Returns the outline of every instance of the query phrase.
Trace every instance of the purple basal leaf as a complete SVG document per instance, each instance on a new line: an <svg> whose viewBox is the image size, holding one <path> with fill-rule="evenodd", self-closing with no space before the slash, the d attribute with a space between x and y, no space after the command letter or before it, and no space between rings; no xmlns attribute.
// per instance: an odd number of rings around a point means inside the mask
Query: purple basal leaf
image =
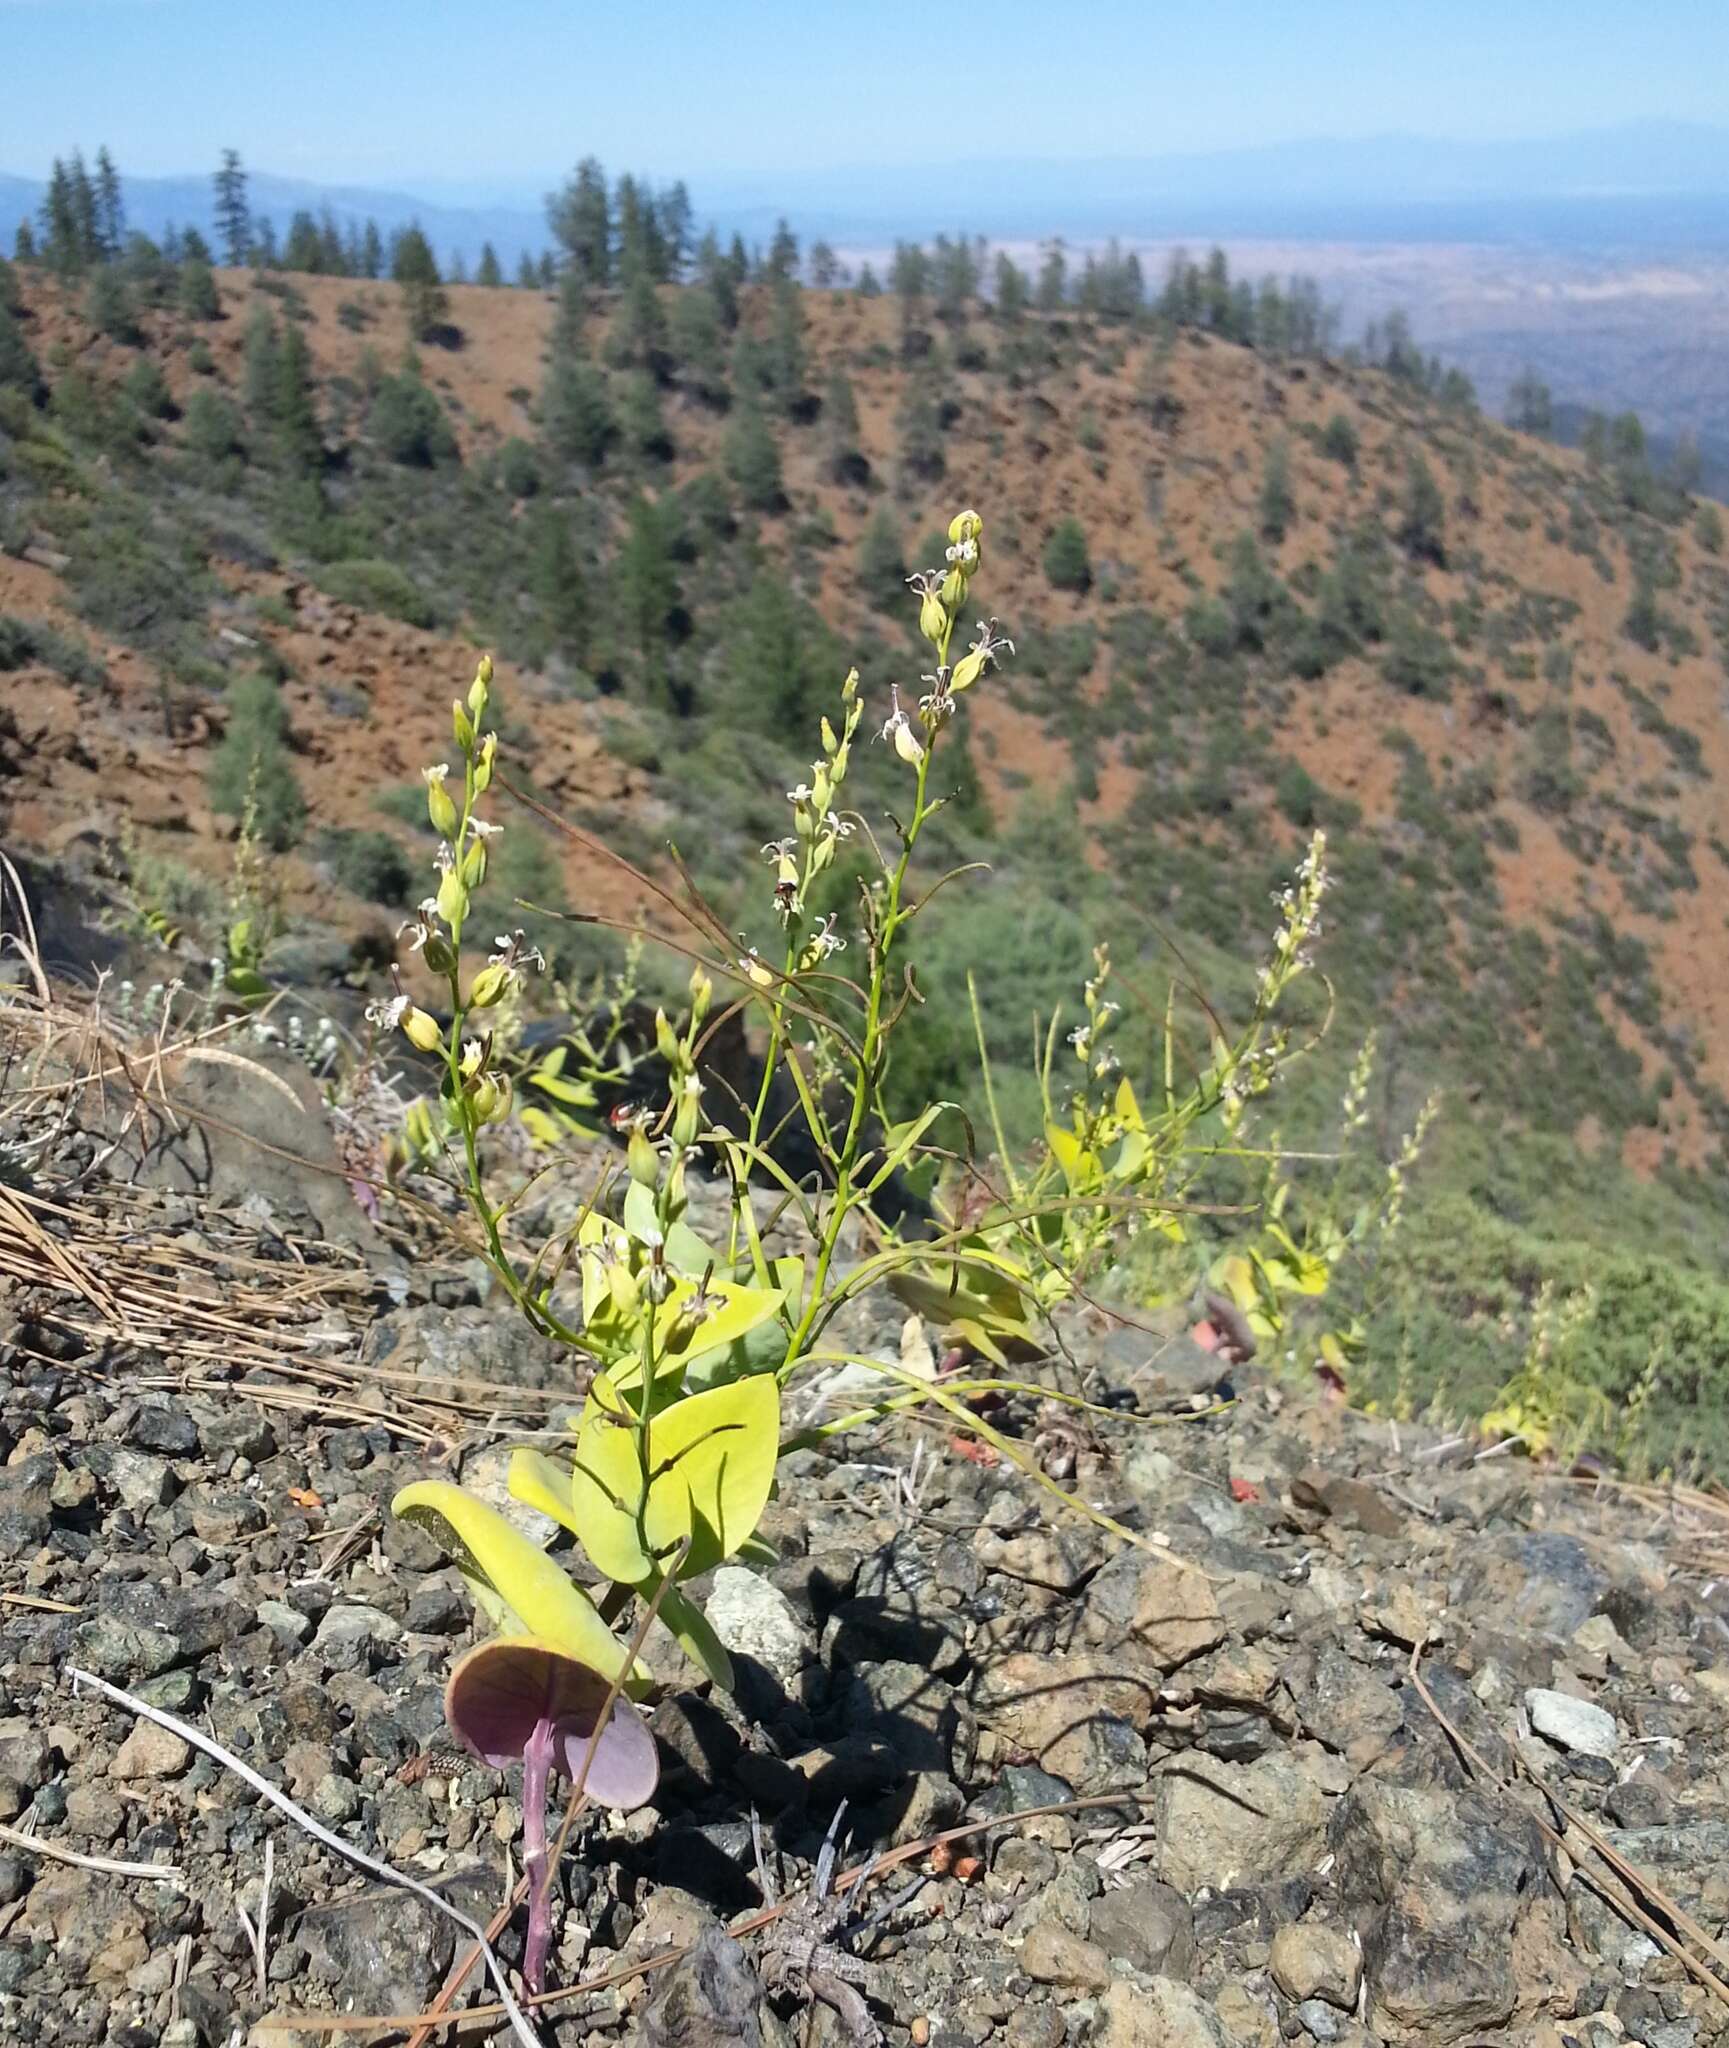
<svg viewBox="0 0 1729 2048"><path fill-rule="evenodd" d="M611 1685L605 1677L536 1637L504 1637L481 1644L461 1658L446 1684L446 1718L453 1732L481 1761L501 1770L523 1758L539 1726L552 1730L550 1769L577 1780ZM583 1788L599 1803L618 1808L638 1807L652 1796L658 1780L658 1757L652 1733L633 1705L621 1696L615 1702L593 1753Z"/></svg>

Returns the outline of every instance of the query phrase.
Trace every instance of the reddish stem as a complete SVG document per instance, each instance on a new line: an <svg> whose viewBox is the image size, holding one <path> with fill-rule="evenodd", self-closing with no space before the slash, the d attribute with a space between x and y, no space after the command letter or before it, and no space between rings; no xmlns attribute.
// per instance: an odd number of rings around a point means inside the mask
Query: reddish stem
<svg viewBox="0 0 1729 2048"><path fill-rule="evenodd" d="M542 1717L525 1747L523 1755L523 1849L529 1901L529 1914L523 1976L531 1993L543 1991L552 1929L552 1910L547 1831L548 1796L553 1744L552 1720Z"/></svg>

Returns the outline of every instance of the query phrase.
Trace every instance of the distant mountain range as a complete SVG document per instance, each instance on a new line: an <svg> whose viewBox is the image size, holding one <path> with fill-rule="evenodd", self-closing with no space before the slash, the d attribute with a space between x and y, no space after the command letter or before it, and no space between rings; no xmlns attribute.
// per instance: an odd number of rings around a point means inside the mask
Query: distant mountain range
<svg viewBox="0 0 1729 2048"><path fill-rule="evenodd" d="M1366 241L1540 242L1559 247L1729 246L1729 130L1658 120L1544 139L1469 143L1401 135L1354 139L1311 139L1200 154L1071 161L1007 159L911 167L843 167L815 172L718 175L692 181L702 218L760 240L783 212L801 234L866 248L947 225L1000 238L1206 235ZM417 219L443 257L473 263L488 240L506 264L547 244L542 195L559 177L501 193L431 179L424 193L321 184L260 173L250 176L251 204L283 229L295 209L330 210L342 226L374 218L386 233ZM211 231L209 174L125 180L129 218L151 235L174 223ZM42 201L42 181L0 174L0 242L9 247L19 218L34 216Z"/></svg>

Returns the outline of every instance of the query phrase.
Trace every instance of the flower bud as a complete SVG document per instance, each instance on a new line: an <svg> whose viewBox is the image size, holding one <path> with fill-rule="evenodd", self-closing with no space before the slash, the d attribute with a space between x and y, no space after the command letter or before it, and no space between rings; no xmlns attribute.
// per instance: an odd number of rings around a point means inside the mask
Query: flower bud
<svg viewBox="0 0 1729 2048"><path fill-rule="evenodd" d="M954 544L960 544L970 540L978 544L982 539L982 518L974 511L968 510L957 514L951 521L948 530L949 541Z"/></svg>
<svg viewBox="0 0 1729 2048"><path fill-rule="evenodd" d="M987 657L983 649L974 649L961 657L954 665L949 684L950 694L958 693L972 686L984 673Z"/></svg>
<svg viewBox="0 0 1729 2048"><path fill-rule="evenodd" d="M706 1016L712 1000L713 988L712 981L700 964L693 968L689 984L689 991L693 1023L700 1025Z"/></svg>
<svg viewBox="0 0 1729 2048"><path fill-rule="evenodd" d="M489 786L493 777L497 745L497 732L488 732L482 741L475 765L475 785L477 792L484 792Z"/></svg>
<svg viewBox="0 0 1729 2048"><path fill-rule="evenodd" d="M957 565L949 569L941 587L940 602L950 616L954 615L965 602L967 587L967 577L961 566Z"/></svg>
<svg viewBox="0 0 1729 2048"><path fill-rule="evenodd" d="M493 962L482 968L475 977L469 992L468 1003L469 1008L486 1008L497 1004L507 992L510 984L509 970L501 963Z"/></svg>
<svg viewBox="0 0 1729 2048"><path fill-rule="evenodd" d="M469 890L477 889L484 882L487 866L486 842L483 838L475 837L465 851L461 865L462 880Z"/></svg>
<svg viewBox="0 0 1729 2048"><path fill-rule="evenodd" d="M411 1004L403 1011L400 1021L401 1027L410 1042L417 1050L429 1054L441 1049L443 1045L443 1032L436 1019L417 1006Z"/></svg>
<svg viewBox="0 0 1729 2048"><path fill-rule="evenodd" d="M927 593L921 600L919 631L934 644L940 645L949 629L949 614L943 598L934 593Z"/></svg>
<svg viewBox="0 0 1729 2048"><path fill-rule="evenodd" d="M469 894L461 877L453 867L441 876L436 900L439 914L446 924L454 929L459 927L469 908Z"/></svg>
<svg viewBox="0 0 1729 2048"><path fill-rule="evenodd" d="M858 699L860 679L858 668L854 667L849 672L843 682L841 693L843 703L851 705Z"/></svg>
<svg viewBox="0 0 1729 2048"><path fill-rule="evenodd" d="M909 765L915 766L924 758L925 748L906 720L902 720L894 726L893 743L898 756Z"/></svg>
<svg viewBox="0 0 1729 2048"><path fill-rule="evenodd" d="M661 1057L671 1063L677 1062L680 1048L675 1034L663 1008L657 1008L654 1022L657 1051Z"/></svg>
<svg viewBox="0 0 1729 2048"><path fill-rule="evenodd" d="M474 745L474 728L469 716L460 700L453 700L453 730L456 743L465 756L471 753Z"/></svg>
<svg viewBox="0 0 1729 2048"><path fill-rule="evenodd" d="M689 1148L694 1141L701 1122L701 1083L693 1073L687 1076L681 1087L672 1129L673 1144L681 1151Z"/></svg>
<svg viewBox="0 0 1729 2048"><path fill-rule="evenodd" d="M825 715L821 720L821 742L826 755L832 758L838 748L838 740L830 720Z"/></svg>
<svg viewBox="0 0 1729 2048"><path fill-rule="evenodd" d="M428 783L428 813L433 828L442 838L449 839L455 835L459 822L458 813L451 797L440 779Z"/></svg>
<svg viewBox="0 0 1729 2048"><path fill-rule="evenodd" d="M620 1315L629 1316L635 1314L640 1302L640 1290L636 1277L621 1260L608 1264L605 1270L606 1285L614 1307Z"/></svg>
<svg viewBox="0 0 1729 2048"><path fill-rule="evenodd" d="M483 656L469 690L467 700L469 712L477 725L487 709L493 670L490 656Z"/></svg>
<svg viewBox="0 0 1729 2048"><path fill-rule="evenodd" d="M649 1189L656 1188L659 1180L660 1160L656 1149L642 1129L632 1129L627 1148L627 1164L631 1179L639 1185Z"/></svg>

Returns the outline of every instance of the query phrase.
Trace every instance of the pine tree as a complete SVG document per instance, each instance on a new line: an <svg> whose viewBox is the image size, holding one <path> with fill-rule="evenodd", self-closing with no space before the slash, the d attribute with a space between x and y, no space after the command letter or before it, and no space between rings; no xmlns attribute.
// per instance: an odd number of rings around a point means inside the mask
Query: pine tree
<svg viewBox="0 0 1729 2048"><path fill-rule="evenodd" d="M95 200L95 224L98 252L102 261L112 261L120 254L125 238L125 211L120 177L106 145L99 148L96 163Z"/></svg>
<svg viewBox="0 0 1729 2048"><path fill-rule="evenodd" d="M322 247L317 225L310 211L302 209L295 212L291 219L282 254L283 265L288 270L313 274L322 270Z"/></svg>
<svg viewBox="0 0 1729 2048"><path fill-rule="evenodd" d="M82 268L103 260L103 250L99 228L99 213L96 187L85 165L80 151L74 151L69 168L69 177L74 225L77 267Z"/></svg>
<svg viewBox="0 0 1729 2048"><path fill-rule="evenodd" d="M383 240L377 221L369 217L366 221L361 240L359 274L366 279L375 280L382 276L384 267L384 249Z"/></svg>
<svg viewBox="0 0 1729 2048"><path fill-rule="evenodd" d="M91 281L85 309L87 319L95 330L124 345L137 346L143 339L131 293L124 278L116 267L104 264L97 269Z"/></svg>
<svg viewBox="0 0 1729 2048"><path fill-rule="evenodd" d="M869 481L870 467L859 446L859 416L853 387L844 370L837 366L830 375L823 404L823 422L826 445L826 465L837 484L861 486Z"/></svg>
<svg viewBox="0 0 1729 2048"><path fill-rule="evenodd" d="M22 264L33 264L37 259L37 248L34 232L28 220L20 220L16 231L14 245L14 260Z"/></svg>
<svg viewBox="0 0 1729 2048"><path fill-rule="evenodd" d="M730 390L720 322L712 292L698 287L680 291L673 301L670 323L670 347L685 389L711 408L725 406Z"/></svg>
<svg viewBox="0 0 1729 2048"><path fill-rule="evenodd" d="M18 391L31 404L39 403L45 394L39 364L10 308L0 304L0 391Z"/></svg>
<svg viewBox="0 0 1729 2048"><path fill-rule="evenodd" d="M503 275L498 256L491 242L487 241L483 245L476 275L476 282L483 287L495 290L503 284Z"/></svg>
<svg viewBox="0 0 1729 2048"><path fill-rule="evenodd" d="M519 259L516 282L518 290L535 291L540 288L540 283L538 266L533 256L525 251Z"/></svg>
<svg viewBox="0 0 1729 2048"><path fill-rule="evenodd" d="M544 438L548 447L557 458L592 469L601 466L617 432L607 381L597 366L579 357L553 361L542 391L541 408Z"/></svg>
<svg viewBox="0 0 1729 2048"><path fill-rule="evenodd" d="M250 256L252 267L257 271L273 270L279 268L279 259L275 223L268 215L257 219L254 225Z"/></svg>
<svg viewBox="0 0 1729 2048"><path fill-rule="evenodd" d="M254 301L243 350L243 389L247 412L255 428L267 428L273 418L277 393L280 338L276 323L265 302Z"/></svg>
<svg viewBox="0 0 1729 2048"><path fill-rule="evenodd" d="M1068 270L1066 252L1063 241L1059 238L1047 245L1041 264L1035 289L1035 303L1039 311L1049 313L1060 311L1066 302L1068 291Z"/></svg>
<svg viewBox="0 0 1729 2048"><path fill-rule="evenodd" d="M799 261L799 245L786 219L782 217L777 222L765 265L765 273L768 280L777 283L787 283L797 275Z"/></svg>
<svg viewBox="0 0 1729 2048"><path fill-rule="evenodd" d="M809 271L812 285L820 291L834 288L840 273L840 265L834 250L827 240L819 240L812 243L809 255Z"/></svg>
<svg viewBox="0 0 1729 2048"><path fill-rule="evenodd" d="M661 233L665 249L665 273L668 281L681 281L690 258L693 210L689 192L681 179L661 195L658 208Z"/></svg>
<svg viewBox="0 0 1729 2048"><path fill-rule="evenodd" d="M603 288L612 281L612 216L605 171L596 158L589 156L578 165L574 174L558 192L548 195L546 203L548 223L569 264L577 269L586 282Z"/></svg>
<svg viewBox="0 0 1729 2048"><path fill-rule="evenodd" d="M626 534L611 568L610 595L619 639L631 649L637 682L645 698L671 710L681 708L672 698L667 663L669 625L679 597L663 516L650 500L638 495L629 506Z"/></svg>
<svg viewBox="0 0 1729 2048"><path fill-rule="evenodd" d="M1019 326L1024 319L1031 298L1031 288L1027 276L1006 252L999 252L996 259L994 279L994 306L997 317L1008 327Z"/></svg>
<svg viewBox="0 0 1729 2048"><path fill-rule="evenodd" d="M1264 539L1275 544L1284 539L1295 511L1295 504L1291 483L1288 445L1281 436L1270 445L1265 464L1259 504L1260 533Z"/></svg>
<svg viewBox="0 0 1729 2048"><path fill-rule="evenodd" d="M228 267L238 268L246 263L251 245L251 229L246 176L237 150L225 149L220 167L214 178L214 221Z"/></svg>
<svg viewBox="0 0 1729 2048"><path fill-rule="evenodd" d="M775 287L771 330L766 353L767 380L780 409L788 414L799 408L804 397L807 372L805 325L801 288L790 277L780 279Z"/></svg>
<svg viewBox="0 0 1729 2048"><path fill-rule="evenodd" d="M630 257L625 273L625 287L609 340L610 359L619 364L630 364L658 371L664 362L666 351L666 325L662 306L646 257L639 252Z"/></svg>
<svg viewBox="0 0 1729 2048"><path fill-rule="evenodd" d="M776 442L756 396L741 391L725 441L724 456L725 470L748 509L763 513L777 513L785 503L780 457Z"/></svg>
<svg viewBox="0 0 1729 2048"><path fill-rule="evenodd" d="M667 428L657 380L646 371L636 371L627 380L620 412L620 420L625 446L639 462L665 463L673 458L675 448Z"/></svg>
<svg viewBox="0 0 1729 2048"><path fill-rule="evenodd" d="M313 394L312 367L309 346L300 324L288 321L276 353L274 398L271 410L276 447L283 465L295 474L314 475L323 467L324 450Z"/></svg>
<svg viewBox="0 0 1729 2048"><path fill-rule="evenodd" d="M221 317L221 302L213 271L207 257L203 255L193 255L184 260L180 266L178 299L181 312L186 318L197 321L212 321Z"/></svg>
<svg viewBox="0 0 1729 2048"><path fill-rule="evenodd" d="M1431 562L1443 568L1446 563L1445 526L1445 501L1435 477L1420 454L1413 454L1407 466L1398 533L1400 543L1414 558Z"/></svg>
<svg viewBox="0 0 1729 2048"><path fill-rule="evenodd" d="M71 177L64 163L57 157L53 162L40 212L43 256L48 265L64 277L74 275L83 265Z"/></svg>
<svg viewBox="0 0 1729 2048"><path fill-rule="evenodd" d="M1509 390L1506 422L1515 429L1545 436L1553 431L1553 407L1549 387L1528 364L1514 380Z"/></svg>
<svg viewBox="0 0 1729 2048"><path fill-rule="evenodd" d="M879 609L898 615L905 605L907 568L901 532L891 510L886 505L879 505L866 527L860 543L859 564L859 583L868 600Z"/></svg>
<svg viewBox="0 0 1729 2048"><path fill-rule="evenodd" d="M403 289L404 308L412 340L429 341L448 318L448 300L431 244L417 223L412 223L397 233L392 248L391 276Z"/></svg>
<svg viewBox="0 0 1729 2048"><path fill-rule="evenodd" d="M527 583L549 640L559 651L579 663L586 662L592 638L591 598L576 547L570 518L564 510L548 507L534 517Z"/></svg>

